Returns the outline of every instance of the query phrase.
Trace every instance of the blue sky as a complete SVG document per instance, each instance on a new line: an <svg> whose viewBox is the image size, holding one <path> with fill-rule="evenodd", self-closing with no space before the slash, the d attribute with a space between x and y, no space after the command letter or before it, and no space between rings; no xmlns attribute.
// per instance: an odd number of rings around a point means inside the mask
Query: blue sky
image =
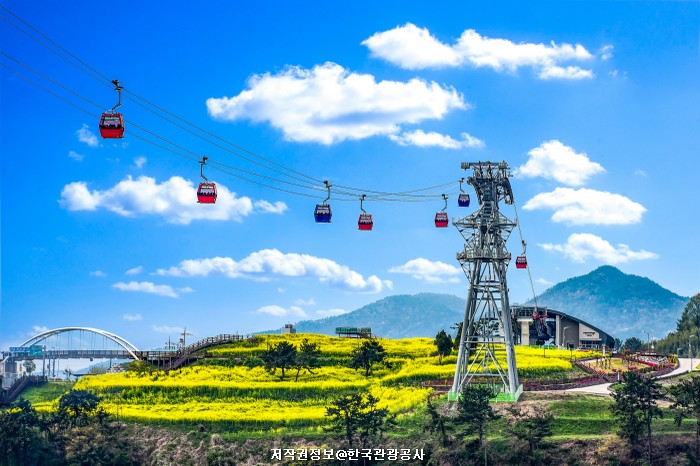
<svg viewBox="0 0 700 466"><path fill-rule="evenodd" d="M461 161L506 160L514 171L512 183L536 291L606 264L652 279L682 296L697 294L700 258L695 240L700 109L699 3L695 2L432 2L304 2L208 2L195 8L191 2L121 2L112 9L83 2L5 2L5 7L108 79L96 79L51 52L44 39L5 10L0 10L2 102L2 307L0 317L0 347L16 344L42 329L69 326L97 327L117 333L143 348L159 346L185 326L195 337L278 328L285 323L343 313L392 294L434 292L466 296L467 282L454 256L463 246L456 228L435 229L432 217L445 206L438 194L449 192L448 212L452 219L474 211L456 206ZM121 110L128 122L124 140L101 140L95 116L117 103L109 79L119 79L126 89ZM219 199L214 207L195 204L200 165L138 137L191 157L209 156L205 174L219 186ZM325 197L320 179L342 187L332 193L333 224L314 224L313 207ZM433 195L429 202L379 202L370 191L396 193L446 185L419 193ZM512 303L531 298L529 279L511 263L509 281ZM368 192L365 209L375 217L373 232L357 231L360 193ZM208 132L185 131L160 117L167 115L149 102ZM88 114L21 78L19 73L85 110ZM212 168L211 162L227 165L225 170L258 181L253 183ZM515 256L521 249L516 231L507 244Z"/></svg>

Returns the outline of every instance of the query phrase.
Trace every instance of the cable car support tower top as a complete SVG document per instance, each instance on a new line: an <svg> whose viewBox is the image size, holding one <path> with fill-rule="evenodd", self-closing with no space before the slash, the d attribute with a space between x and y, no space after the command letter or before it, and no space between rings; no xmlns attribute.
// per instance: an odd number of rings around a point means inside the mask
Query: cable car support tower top
<svg viewBox="0 0 700 466"><path fill-rule="evenodd" d="M469 287L454 380L449 395L449 400L456 400L465 384L487 384L498 390L500 399L516 401L522 389L519 383L515 358L513 325L511 316L506 275L511 256L506 247L506 242L516 224L499 212L499 202L513 205L513 195L509 178L511 174L507 162L467 162L460 165L463 170L473 169L473 173L466 181L474 188L480 206L479 210L466 217L454 220L453 223L465 240L463 251L456 255L469 281ZM505 352L506 367L498 359Z"/></svg>

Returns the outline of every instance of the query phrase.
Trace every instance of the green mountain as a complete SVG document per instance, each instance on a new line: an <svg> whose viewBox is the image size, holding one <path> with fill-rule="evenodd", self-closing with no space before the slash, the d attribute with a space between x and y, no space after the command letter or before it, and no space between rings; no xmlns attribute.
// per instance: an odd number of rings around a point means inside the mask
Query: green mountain
<svg viewBox="0 0 700 466"><path fill-rule="evenodd" d="M334 335L336 327L346 326L361 327L371 327L373 334L383 338L433 337L441 330L451 331L449 327L464 318L465 299L451 295L426 293L411 295L398 295L387 297L356 310L345 314L312 321L301 321L294 325L299 333L314 333Z"/></svg>
<svg viewBox="0 0 700 466"><path fill-rule="evenodd" d="M605 265L600 267L585 275L571 278L550 288L536 298L538 304L575 316L600 328L617 338L624 339L634 335L645 341L647 337L645 331L659 340L675 329L676 323L689 299L676 294L662 287L648 278L627 274L614 267Z"/></svg>
<svg viewBox="0 0 700 466"><path fill-rule="evenodd" d="M586 275L569 279L550 288L537 298L538 304L575 316L623 340L633 335L646 341L645 330L652 336L660 339L673 331L684 307L689 299L673 293L647 278L626 274L613 266L602 266ZM442 329L454 334L450 327L464 318L465 298L443 294L421 293L413 295L398 295L387 297L345 314L317 320L301 321L294 325L299 333L314 333L334 335L336 326L370 327L375 335L386 338L433 337ZM279 333L279 329L263 333Z"/></svg>

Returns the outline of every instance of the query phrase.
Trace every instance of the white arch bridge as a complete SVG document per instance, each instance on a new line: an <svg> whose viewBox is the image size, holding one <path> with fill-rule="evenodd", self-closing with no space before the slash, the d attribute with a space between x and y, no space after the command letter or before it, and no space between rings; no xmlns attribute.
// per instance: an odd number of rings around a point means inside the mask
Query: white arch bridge
<svg viewBox="0 0 700 466"><path fill-rule="evenodd" d="M17 347L10 347L8 351L1 351L5 374L16 372L16 362L28 360L87 359L129 359L149 361L167 370L178 367L190 359L198 358L193 353L214 345L228 343L248 338L247 336L235 334L223 334L213 337L208 337L186 346L181 346L173 350L141 350L124 338L111 332L95 328L85 327L63 327L42 332L30 338Z"/></svg>

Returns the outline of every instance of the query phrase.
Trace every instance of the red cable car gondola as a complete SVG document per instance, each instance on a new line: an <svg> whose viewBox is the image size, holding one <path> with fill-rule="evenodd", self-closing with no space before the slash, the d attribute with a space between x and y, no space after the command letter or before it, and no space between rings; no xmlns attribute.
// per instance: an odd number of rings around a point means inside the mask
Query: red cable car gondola
<svg viewBox="0 0 700 466"><path fill-rule="evenodd" d="M447 207L447 196L443 193L442 196L445 201L445 207L439 212L435 213L435 224L436 228L446 228L448 225L448 215L445 211Z"/></svg>
<svg viewBox="0 0 700 466"><path fill-rule="evenodd" d="M203 167L209 157L203 156L200 162L200 175L204 180L204 182L199 183L197 194L197 202L201 204L215 204L217 197L217 193L216 186L214 182L209 182L207 178L203 174Z"/></svg>
<svg viewBox="0 0 700 466"><path fill-rule="evenodd" d="M360 198L362 214L361 213L358 219L358 229L362 231L371 231L373 228L373 222L372 215L366 213L362 206L363 201L366 197L364 193Z"/></svg>
<svg viewBox="0 0 700 466"><path fill-rule="evenodd" d="M371 231L373 228L373 222L372 215L370 214L360 214L358 221L358 229L364 231Z"/></svg>
<svg viewBox="0 0 700 466"><path fill-rule="evenodd" d="M124 127L123 118L121 113L103 113L101 117L99 127L101 138L124 138Z"/></svg>
<svg viewBox="0 0 700 466"><path fill-rule="evenodd" d="M197 191L197 195L198 203L205 204L213 204L216 202L217 196L216 186L215 183L200 183Z"/></svg>
<svg viewBox="0 0 700 466"><path fill-rule="evenodd" d="M331 207L327 202L330 198L330 192L331 186L327 180L323 181L328 191L328 195L322 204L317 204L314 211L314 218L316 223L331 223L332 214Z"/></svg>
<svg viewBox="0 0 700 466"><path fill-rule="evenodd" d="M101 116L99 126L100 134L102 138L123 138L125 126L123 117L121 113L116 112L116 110L121 104L121 91L123 87L119 85L119 80L114 80L111 82L115 85L115 89L118 93L119 97L118 103L108 112L104 112Z"/></svg>
<svg viewBox="0 0 700 466"><path fill-rule="evenodd" d="M516 268L520 269L524 269L527 268L527 261L526 256L522 255L523 256L517 256L515 264L516 264Z"/></svg>

